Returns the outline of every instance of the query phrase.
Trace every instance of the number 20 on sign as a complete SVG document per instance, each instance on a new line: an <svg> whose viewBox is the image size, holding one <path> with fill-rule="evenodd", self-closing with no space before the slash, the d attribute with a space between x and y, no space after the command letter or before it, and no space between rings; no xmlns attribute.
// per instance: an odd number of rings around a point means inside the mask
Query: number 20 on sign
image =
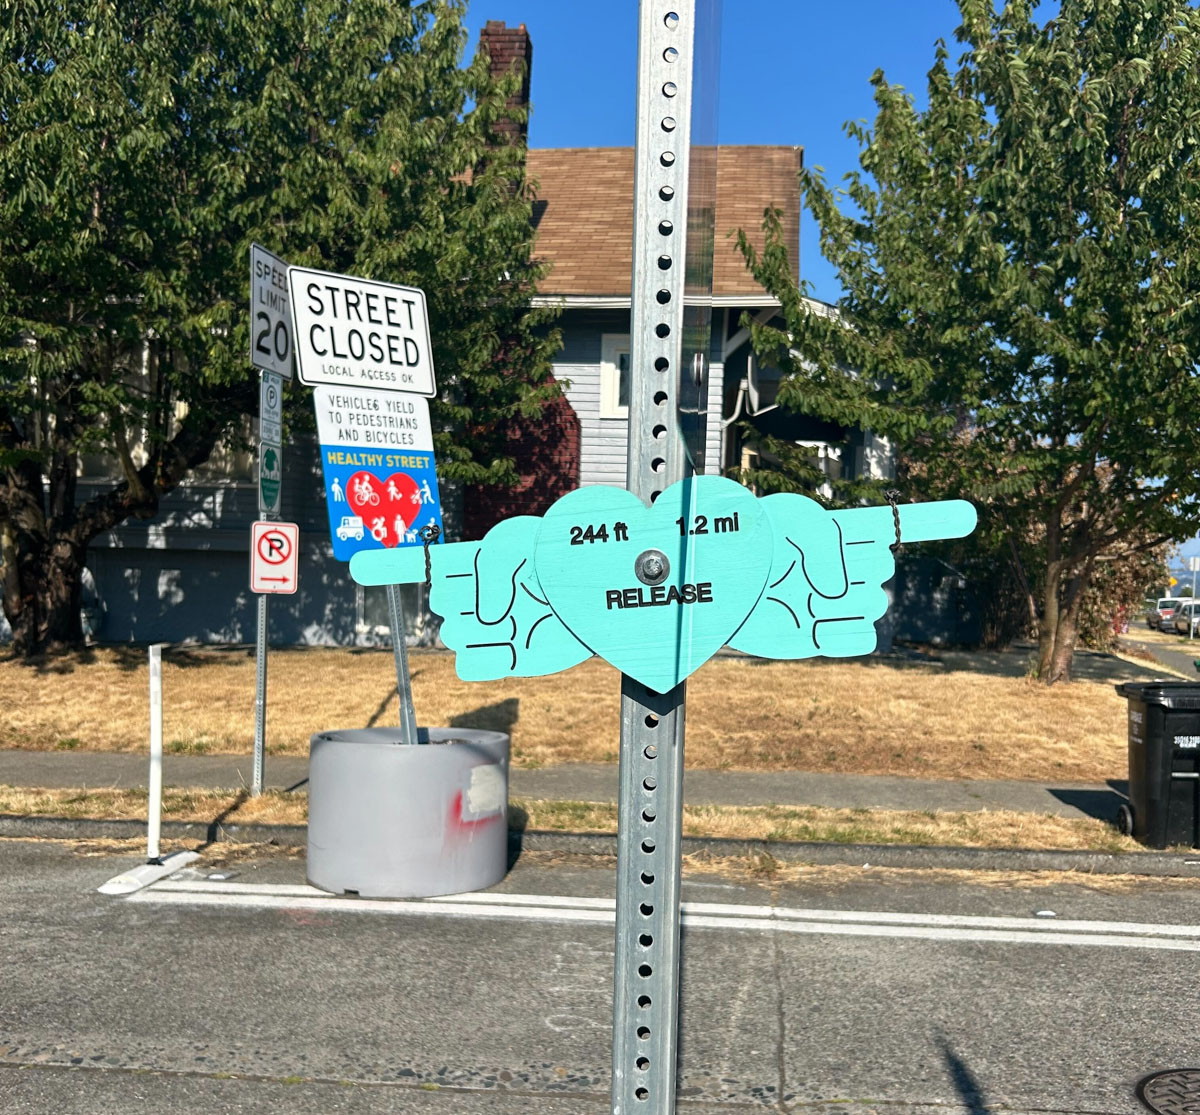
<svg viewBox="0 0 1200 1115"><path fill-rule="evenodd" d="M292 376L292 357L291 320L286 262L256 243L251 245L251 362L253 366L270 371L290 380Z"/></svg>

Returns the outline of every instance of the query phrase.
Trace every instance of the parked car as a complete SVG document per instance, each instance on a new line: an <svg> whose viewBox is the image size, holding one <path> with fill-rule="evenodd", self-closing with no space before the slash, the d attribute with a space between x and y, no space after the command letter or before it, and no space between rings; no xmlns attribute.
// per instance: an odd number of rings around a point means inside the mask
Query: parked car
<svg viewBox="0 0 1200 1115"><path fill-rule="evenodd" d="M1173 614L1173 629L1176 633L1184 635L1200 631L1200 601L1190 601L1181 605Z"/></svg>
<svg viewBox="0 0 1200 1115"><path fill-rule="evenodd" d="M1150 630L1162 629L1161 624L1164 619L1173 616L1176 607L1185 602L1184 598L1168 598L1158 598L1155 606L1147 614L1147 623Z"/></svg>
<svg viewBox="0 0 1200 1115"><path fill-rule="evenodd" d="M1175 603L1169 610L1164 612L1158 623L1158 628L1161 632L1174 634L1174 621L1177 613L1188 601L1180 600Z"/></svg>

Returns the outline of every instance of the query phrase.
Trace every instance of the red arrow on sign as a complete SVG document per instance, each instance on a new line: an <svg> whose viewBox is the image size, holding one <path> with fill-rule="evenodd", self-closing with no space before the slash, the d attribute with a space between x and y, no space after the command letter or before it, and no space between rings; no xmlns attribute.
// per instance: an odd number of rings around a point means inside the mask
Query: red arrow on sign
<svg viewBox="0 0 1200 1115"><path fill-rule="evenodd" d="M261 577L257 579L262 582L276 582L286 584L290 579L286 577Z"/></svg>

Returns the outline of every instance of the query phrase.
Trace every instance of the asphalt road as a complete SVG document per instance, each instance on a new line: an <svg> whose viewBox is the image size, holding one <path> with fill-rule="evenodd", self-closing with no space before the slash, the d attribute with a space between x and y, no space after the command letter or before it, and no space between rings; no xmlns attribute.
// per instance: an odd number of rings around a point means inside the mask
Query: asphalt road
<svg viewBox="0 0 1200 1115"><path fill-rule="evenodd" d="M101 896L94 888L138 858L90 853L57 842L0 842L0 1111L16 1113L330 1112L601 1113L607 1111L613 930L602 914L614 880L611 860L523 858L487 902L427 906L305 896L302 860L277 854L239 864L231 881L209 881L210 866L130 899ZM1195 985L1200 933L1200 885L1152 880L1101 891L1065 875L1047 887L839 870L784 886L711 872L687 878L681 1002L680 1111L708 1115L747 1111L983 1111L1125 1113L1140 1111L1132 1085L1150 1071L1196 1064L1200 1020ZM541 896L522 909L513 895Z"/></svg>

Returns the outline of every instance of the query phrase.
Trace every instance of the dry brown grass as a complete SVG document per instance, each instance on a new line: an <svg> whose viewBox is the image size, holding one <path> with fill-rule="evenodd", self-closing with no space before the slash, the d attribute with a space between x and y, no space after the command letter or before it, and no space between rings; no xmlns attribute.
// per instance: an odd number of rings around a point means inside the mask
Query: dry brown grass
<svg viewBox="0 0 1200 1115"><path fill-rule="evenodd" d="M1119 641L1129 640L1188 650L1189 640L1185 634L1178 634L1174 632L1163 632L1157 629L1149 629L1144 622L1140 624L1130 624L1130 628L1127 634L1120 636ZM1189 641L1193 645L1198 645L1198 640L1194 639Z"/></svg>
<svg viewBox="0 0 1200 1115"><path fill-rule="evenodd" d="M1109 823L1089 818L1068 818L1004 811L923 811L767 806L683 806L683 835L700 837L848 844L877 844L1134 852L1144 849L1130 838L1120 836ZM514 804L527 815L523 827L556 831L615 833L617 826L617 806L597 803L522 800Z"/></svg>
<svg viewBox="0 0 1200 1115"><path fill-rule="evenodd" d="M164 789L162 805L163 820L210 823L219 819L230 823L305 824L307 819L307 795L270 790L253 799L245 791L215 791L204 789L173 789ZM0 814L81 818L146 820L147 815L147 790L56 788L46 789L0 786Z"/></svg>
<svg viewBox="0 0 1200 1115"><path fill-rule="evenodd" d="M1108 682L1078 681L1047 688L1029 679L878 660L763 663L738 657L711 660L689 681L687 759L690 767L714 769L840 771L925 777L1097 781L1122 774L1125 768L1125 704ZM449 653L410 653L416 709L420 723L510 731L515 765L532 766L571 761L612 762L617 757L619 675L598 659L551 677L468 683L457 679ZM0 661L0 746L37 749L145 750L148 731L146 664L143 652L106 649L33 667L11 660ZM314 731L396 723L391 652L309 648L271 652L269 670L267 737L271 754L304 754ZM244 651L188 650L164 656L164 736L168 753L249 752L253 738L254 659Z"/></svg>
<svg viewBox="0 0 1200 1115"><path fill-rule="evenodd" d="M959 812L766 806L760 807L684 806L683 833L689 836L780 841L1082 850L1136 853L1140 846L1100 820L998 811ZM297 792L270 791L251 799L245 793L173 788L164 792L163 818L178 821L303 825L307 819L307 795ZM25 789L0 786L0 814L80 818L145 819L147 810L147 792L135 790ZM521 829L614 834L618 825L616 805L584 802L514 799L510 804L510 826Z"/></svg>

